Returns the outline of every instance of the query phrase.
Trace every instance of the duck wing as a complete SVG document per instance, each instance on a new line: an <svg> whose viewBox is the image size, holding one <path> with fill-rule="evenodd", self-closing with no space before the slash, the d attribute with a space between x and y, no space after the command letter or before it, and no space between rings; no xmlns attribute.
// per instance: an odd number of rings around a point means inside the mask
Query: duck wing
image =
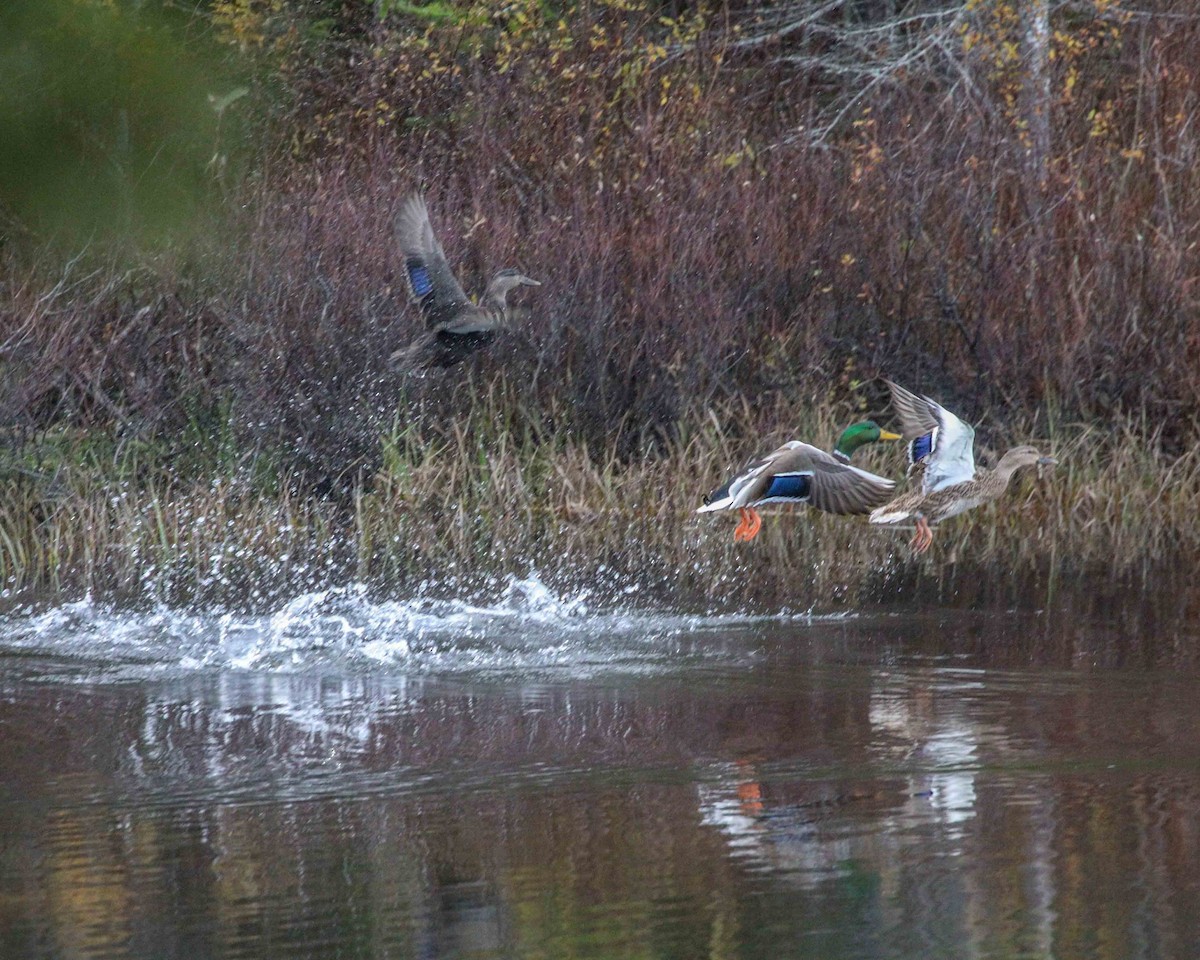
<svg viewBox="0 0 1200 960"><path fill-rule="evenodd" d="M930 406L930 402L925 397L919 396L890 380L885 380L890 390L892 404L901 422L901 433L904 438L911 439L930 433L940 425Z"/></svg>
<svg viewBox="0 0 1200 960"><path fill-rule="evenodd" d="M827 452L807 444L798 444L777 460L774 466L775 474L772 487L782 478L797 475L809 478L807 502L818 510L839 515L858 515L868 513L891 497L895 488L894 481L841 462ZM768 499L772 490L768 489Z"/></svg>
<svg viewBox="0 0 1200 960"><path fill-rule="evenodd" d="M901 421L901 434L908 441L907 450L909 467L907 472L910 478L916 478L924 469L924 464L934 448L939 427L937 419L925 398L916 395L890 380L886 380L891 394L892 405Z"/></svg>
<svg viewBox="0 0 1200 960"><path fill-rule="evenodd" d="M428 329L442 328L450 323L466 308L474 307L457 280L432 229L426 204L421 194L413 194L403 203L395 221L396 236L405 260L405 276L412 301L419 305Z"/></svg>
<svg viewBox="0 0 1200 960"><path fill-rule="evenodd" d="M923 491L927 494L975 478L976 468L973 454L974 428L934 401L924 397L938 423L930 453L926 461L923 479Z"/></svg>
<svg viewBox="0 0 1200 960"><path fill-rule="evenodd" d="M702 511L714 510L769 503L807 503L822 511L840 515L864 514L886 501L894 491L894 481L842 463L823 450L799 441L792 441L755 463L724 486L710 494Z"/></svg>

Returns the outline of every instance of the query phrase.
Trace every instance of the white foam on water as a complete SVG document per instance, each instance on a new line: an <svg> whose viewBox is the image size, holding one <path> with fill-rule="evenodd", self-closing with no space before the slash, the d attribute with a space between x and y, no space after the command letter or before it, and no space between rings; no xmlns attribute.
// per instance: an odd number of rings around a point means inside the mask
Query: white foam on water
<svg viewBox="0 0 1200 960"><path fill-rule="evenodd" d="M657 669L676 659L728 658L731 652L718 640L721 629L763 618L736 615L702 616L593 606L587 589L562 597L534 574L503 583L494 602L480 603L419 597L401 600L372 600L365 585L357 584L304 593L263 614L252 615L217 609L196 611L157 606L148 610L128 610L87 599L47 609L19 610L0 617L0 652L47 656L136 672L219 669L291 671L329 664L370 668L397 667L413 673L569 668L578 673L590 669ZM697 638L703 634L713 641L711 647Z"/></svg>

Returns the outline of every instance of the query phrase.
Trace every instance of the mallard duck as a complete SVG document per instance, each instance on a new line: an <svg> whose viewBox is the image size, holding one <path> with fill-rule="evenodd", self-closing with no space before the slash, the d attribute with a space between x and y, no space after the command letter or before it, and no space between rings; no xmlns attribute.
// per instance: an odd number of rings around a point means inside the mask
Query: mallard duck
<svg viewBox="0 0 1200 960"><path fill-rule="evenodd" d="M885 501L894 491L895 482L849 465L850 457L862 446L873 442L900 440L900 435L884 431L870 420L849 426L841 435L832 454L801 441L790 441L765 457L750 463L744 470L721 487L708 494L698 512L739 509L741 521L735 531L735 540L750 542L758 533L763 522L755 507L766 503L807 503L819 510L840 515L864 514Z"/></svg>
<svg viewBox="0 0 1200 960"><path fill-rule="evenodd" d="M918 396L887 380L895 408L901 420L903 437L910 440L910 472L920 484L920 489L911 491L872 511L870 519L871 524L890 525L913 519L917 526L911 545L918 554L929 550L933 537L931 525L998 498L1005 492L1012 477L1020 468L1032 465L1054 465L1056 460L1027 445L1014 447L1007 451L993 471L976 467L973 453L974 429L932 399Z"/></svg>
<svg viewBox="0 0 1200 960"><path fill-rule="evenodd" d="M391 363L406 369L452 366L491 342L512 316L506 301L507 293L520 285L541 286L539 282L512 268L502 269L494 275L479 303L473 303L462 290L433 231L424 198L414 194L405 201L395 221L396 235L405 260L405 277L412 302L419 305L427 327L426 332L407 347L391 355Z"/></svg>

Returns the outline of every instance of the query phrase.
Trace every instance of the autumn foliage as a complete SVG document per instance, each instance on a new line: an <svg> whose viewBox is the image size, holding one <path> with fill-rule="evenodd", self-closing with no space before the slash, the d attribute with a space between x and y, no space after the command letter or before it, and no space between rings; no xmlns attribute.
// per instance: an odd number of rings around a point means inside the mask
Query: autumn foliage
<svg viewBox="0 0 1200 960"><path fill-rule="evenodd" d="M778 17L792 5L655 3L639 0L494 5L450 3L363 5L224 1L211 5L211 31L264 79L228 112L266 110L246 175L220 178L210 234L175 250L61 266L28 237L3 248L4 415L14 437L65 428L102 429L127 440L216 435L328 490L348 489L379 466L379 437L398 416L452 423L470 393L498 377L510 380L514 422L540 435L566 434L627 459L655 454L711 407L744 397L752 414L829 398L871 406L880 394L857 389L882 372L966 407L1035 411L1051 400L1085 419L1143 412L1169 452L1194 441L1200 356L1197 20L1186 5L1164 1L1135 13L1110 0L1053 11L1047 99L1032 103L1019 7L989 0L918 5L930 18L887 30L861 4L789 31ZM478 292L492 268L515 264L544 285L524 298L533 315L522 328L464 367L413 381L387 368L386 356L411 338L419 319L405 303L389 222L401 198L417 188L426 192L437 229L466 289ZM1050 153L1031 162L1032 110L1050 115ZM946 31L922 48L924 23Z"/></svg>

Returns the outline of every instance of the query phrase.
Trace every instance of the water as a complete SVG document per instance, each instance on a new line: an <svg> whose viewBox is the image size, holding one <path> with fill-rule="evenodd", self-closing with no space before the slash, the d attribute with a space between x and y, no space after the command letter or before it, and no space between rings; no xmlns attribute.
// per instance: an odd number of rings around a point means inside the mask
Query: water
<svg viewBox="0 0 1200 960"><path fill-rule="evenodd" d="M879 610L818 616L714 617L592 607L585 593L558 597L535 578L501 587L490 602L374 601L353 587L300 597L261 617L220 611L118 611L93 603L12 612L0 619L0 957L584 958L1193 957L1200 954L1200 802L1199 589L1186 583L1159 590L1080 583L999 601L965 593Z"/></svg>

